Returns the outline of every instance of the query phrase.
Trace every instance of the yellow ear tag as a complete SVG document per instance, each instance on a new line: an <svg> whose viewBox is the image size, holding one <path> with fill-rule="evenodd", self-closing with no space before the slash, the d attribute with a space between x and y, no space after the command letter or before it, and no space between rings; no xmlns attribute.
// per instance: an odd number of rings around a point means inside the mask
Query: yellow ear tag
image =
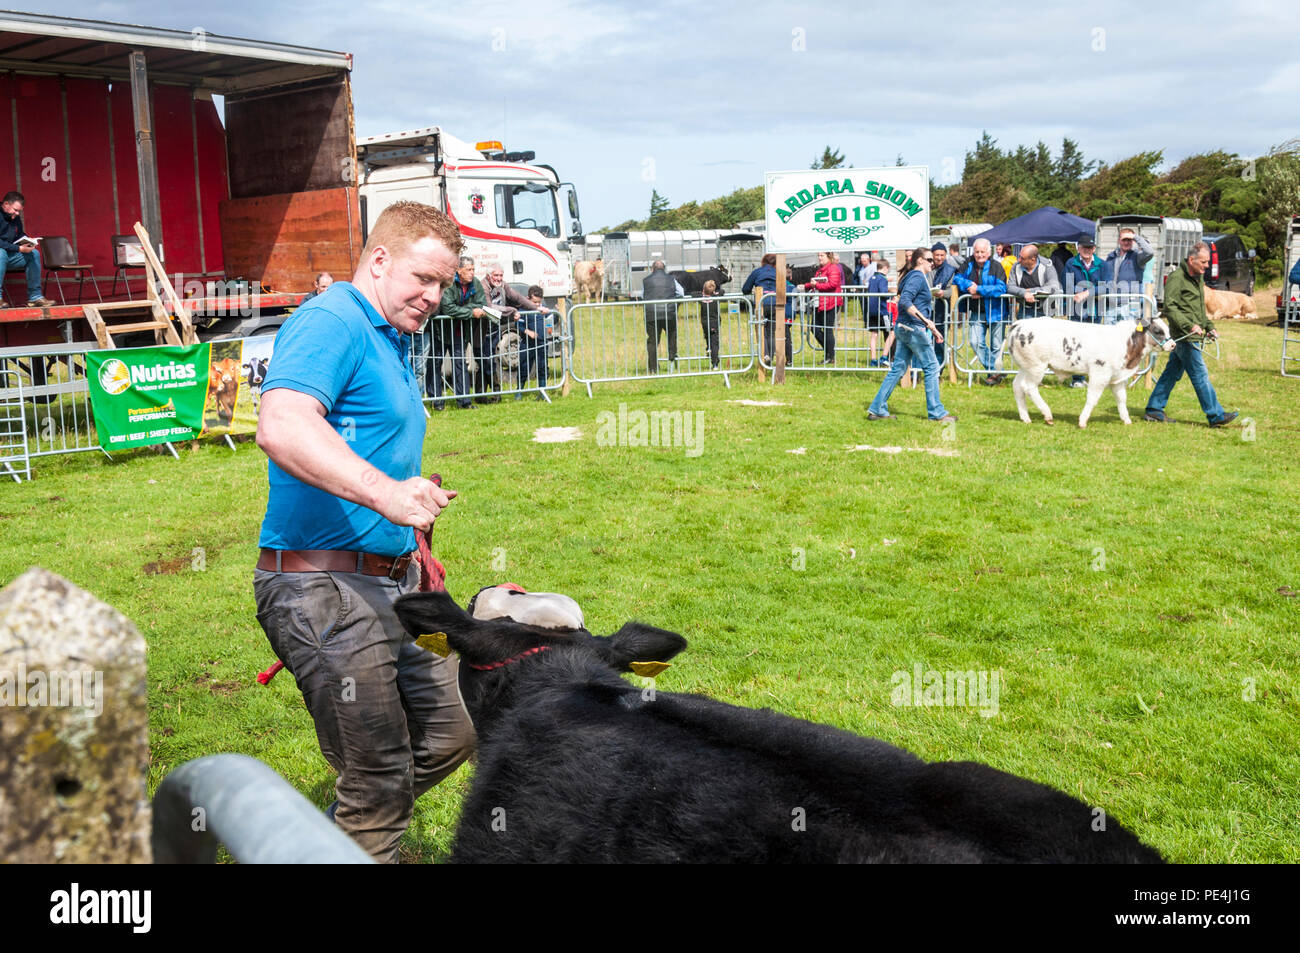
<svg viewBox="0 0 1300 953"><path fill-rule="evenodd" d="M635 661L629 664L633 673L639 676L653 678L663 671L670 667L670 663L658 661Z"/></svg>
<svg viewBox="0 0 1300 953"><path fill-rule="evenodd" d="M415 641L418 646L439 656L445 658L452 652L445 632L420 635Z"/></svg>
<svg viewBox="0 0 1300 953"><path fill-rule="evenodd" d="M1144 327L1141 323L1136 326L1136 331L1138 332L1142 332L1144 331Z"/></svg>

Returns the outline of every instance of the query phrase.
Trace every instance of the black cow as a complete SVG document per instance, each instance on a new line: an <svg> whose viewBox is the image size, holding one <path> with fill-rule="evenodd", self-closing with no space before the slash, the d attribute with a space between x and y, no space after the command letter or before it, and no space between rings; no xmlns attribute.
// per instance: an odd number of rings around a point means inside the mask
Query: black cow
<svg viewBox="0 0 1300 953"><path fill-rule="evenodd" d="M800 287L810 282L820 266L810 265L806 266L791 266L791 281ZM848 286L856 283L856 278L851 268L842 262L838 264L842 273L842 286Z"/></svg>
<svg viewBox="0 0 1300 953"><path fill-rule="evenodd" d="M669 274L682 286L687 296L696 297L702 295L704 283L709 280L713 280L717 283L718 293L725 293L722 287L730 281L730 276L725 268L717 267L695 272L683 271L673 271Z"/></svg>
<svg viewBox="0 0 1300 953"><path fill-rule="evenodd" d="M631 621L609 638L593 637L562 605L533 610L527 600L564 599L544 594L506 593L499 587L482 591L464 612L445 592L413 594L397 600L396 612L412 635L439 633L460 656L460 688L478 734L478 763L451 852L453 862L957 862L1161 862L1160 855L1114 821L1061 792L978 763L924 761L893 745L773 712L732 706L705 697L636 687L617 675L643 663L664 662L687 646L681 635Z"/></svg>

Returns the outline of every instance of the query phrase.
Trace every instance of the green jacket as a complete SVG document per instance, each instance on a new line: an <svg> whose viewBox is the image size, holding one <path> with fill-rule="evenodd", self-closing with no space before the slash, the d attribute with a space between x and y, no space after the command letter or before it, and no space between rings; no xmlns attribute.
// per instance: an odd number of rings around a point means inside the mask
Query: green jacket
<svg viewBox="0 0 1300 953"><path fill-rule="evenodd" d="M1203 276L1191 277L1185 261L1169 275L1165 285L1163 314L1170 327L1173 338L1183 337L1191 333L1193 325L1198 325L1207 333L1212 327L1206 313Z"/></svg>
<svg viewBox="0 0 1300 953"><path fill-rule="evenodd" d="M486 299L481 284L477 278L473 279L467 295L457 275L443 293L437 313L459 319L471 319L473 308L482 308L486 306Z"/></svg>

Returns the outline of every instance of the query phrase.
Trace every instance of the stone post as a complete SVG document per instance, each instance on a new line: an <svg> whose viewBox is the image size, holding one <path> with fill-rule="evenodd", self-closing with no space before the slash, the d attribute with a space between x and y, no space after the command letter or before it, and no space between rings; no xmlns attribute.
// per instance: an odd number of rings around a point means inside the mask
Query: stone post
<svg viewBox="0 0 1300 953"><path fill-rule="evenodd" d="M150 810L147 796L148 724L144 639L124 615L55 574L34 567L0 591L0 863L150 863Z"/></svg>

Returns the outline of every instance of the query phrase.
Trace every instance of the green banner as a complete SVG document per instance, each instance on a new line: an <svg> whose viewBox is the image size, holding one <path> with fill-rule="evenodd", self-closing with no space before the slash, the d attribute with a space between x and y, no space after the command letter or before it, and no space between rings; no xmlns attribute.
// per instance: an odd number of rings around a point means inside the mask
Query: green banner
<svg viewBox="0 0 1300 953"><path fill-rule="evenodd" d="M87 375L94 417L100 445L106 451L196 438L204 432L204 409L211 389L209 385L210 344L199 344L186 347L155 347L93 351L86 353Z"/></svg>

